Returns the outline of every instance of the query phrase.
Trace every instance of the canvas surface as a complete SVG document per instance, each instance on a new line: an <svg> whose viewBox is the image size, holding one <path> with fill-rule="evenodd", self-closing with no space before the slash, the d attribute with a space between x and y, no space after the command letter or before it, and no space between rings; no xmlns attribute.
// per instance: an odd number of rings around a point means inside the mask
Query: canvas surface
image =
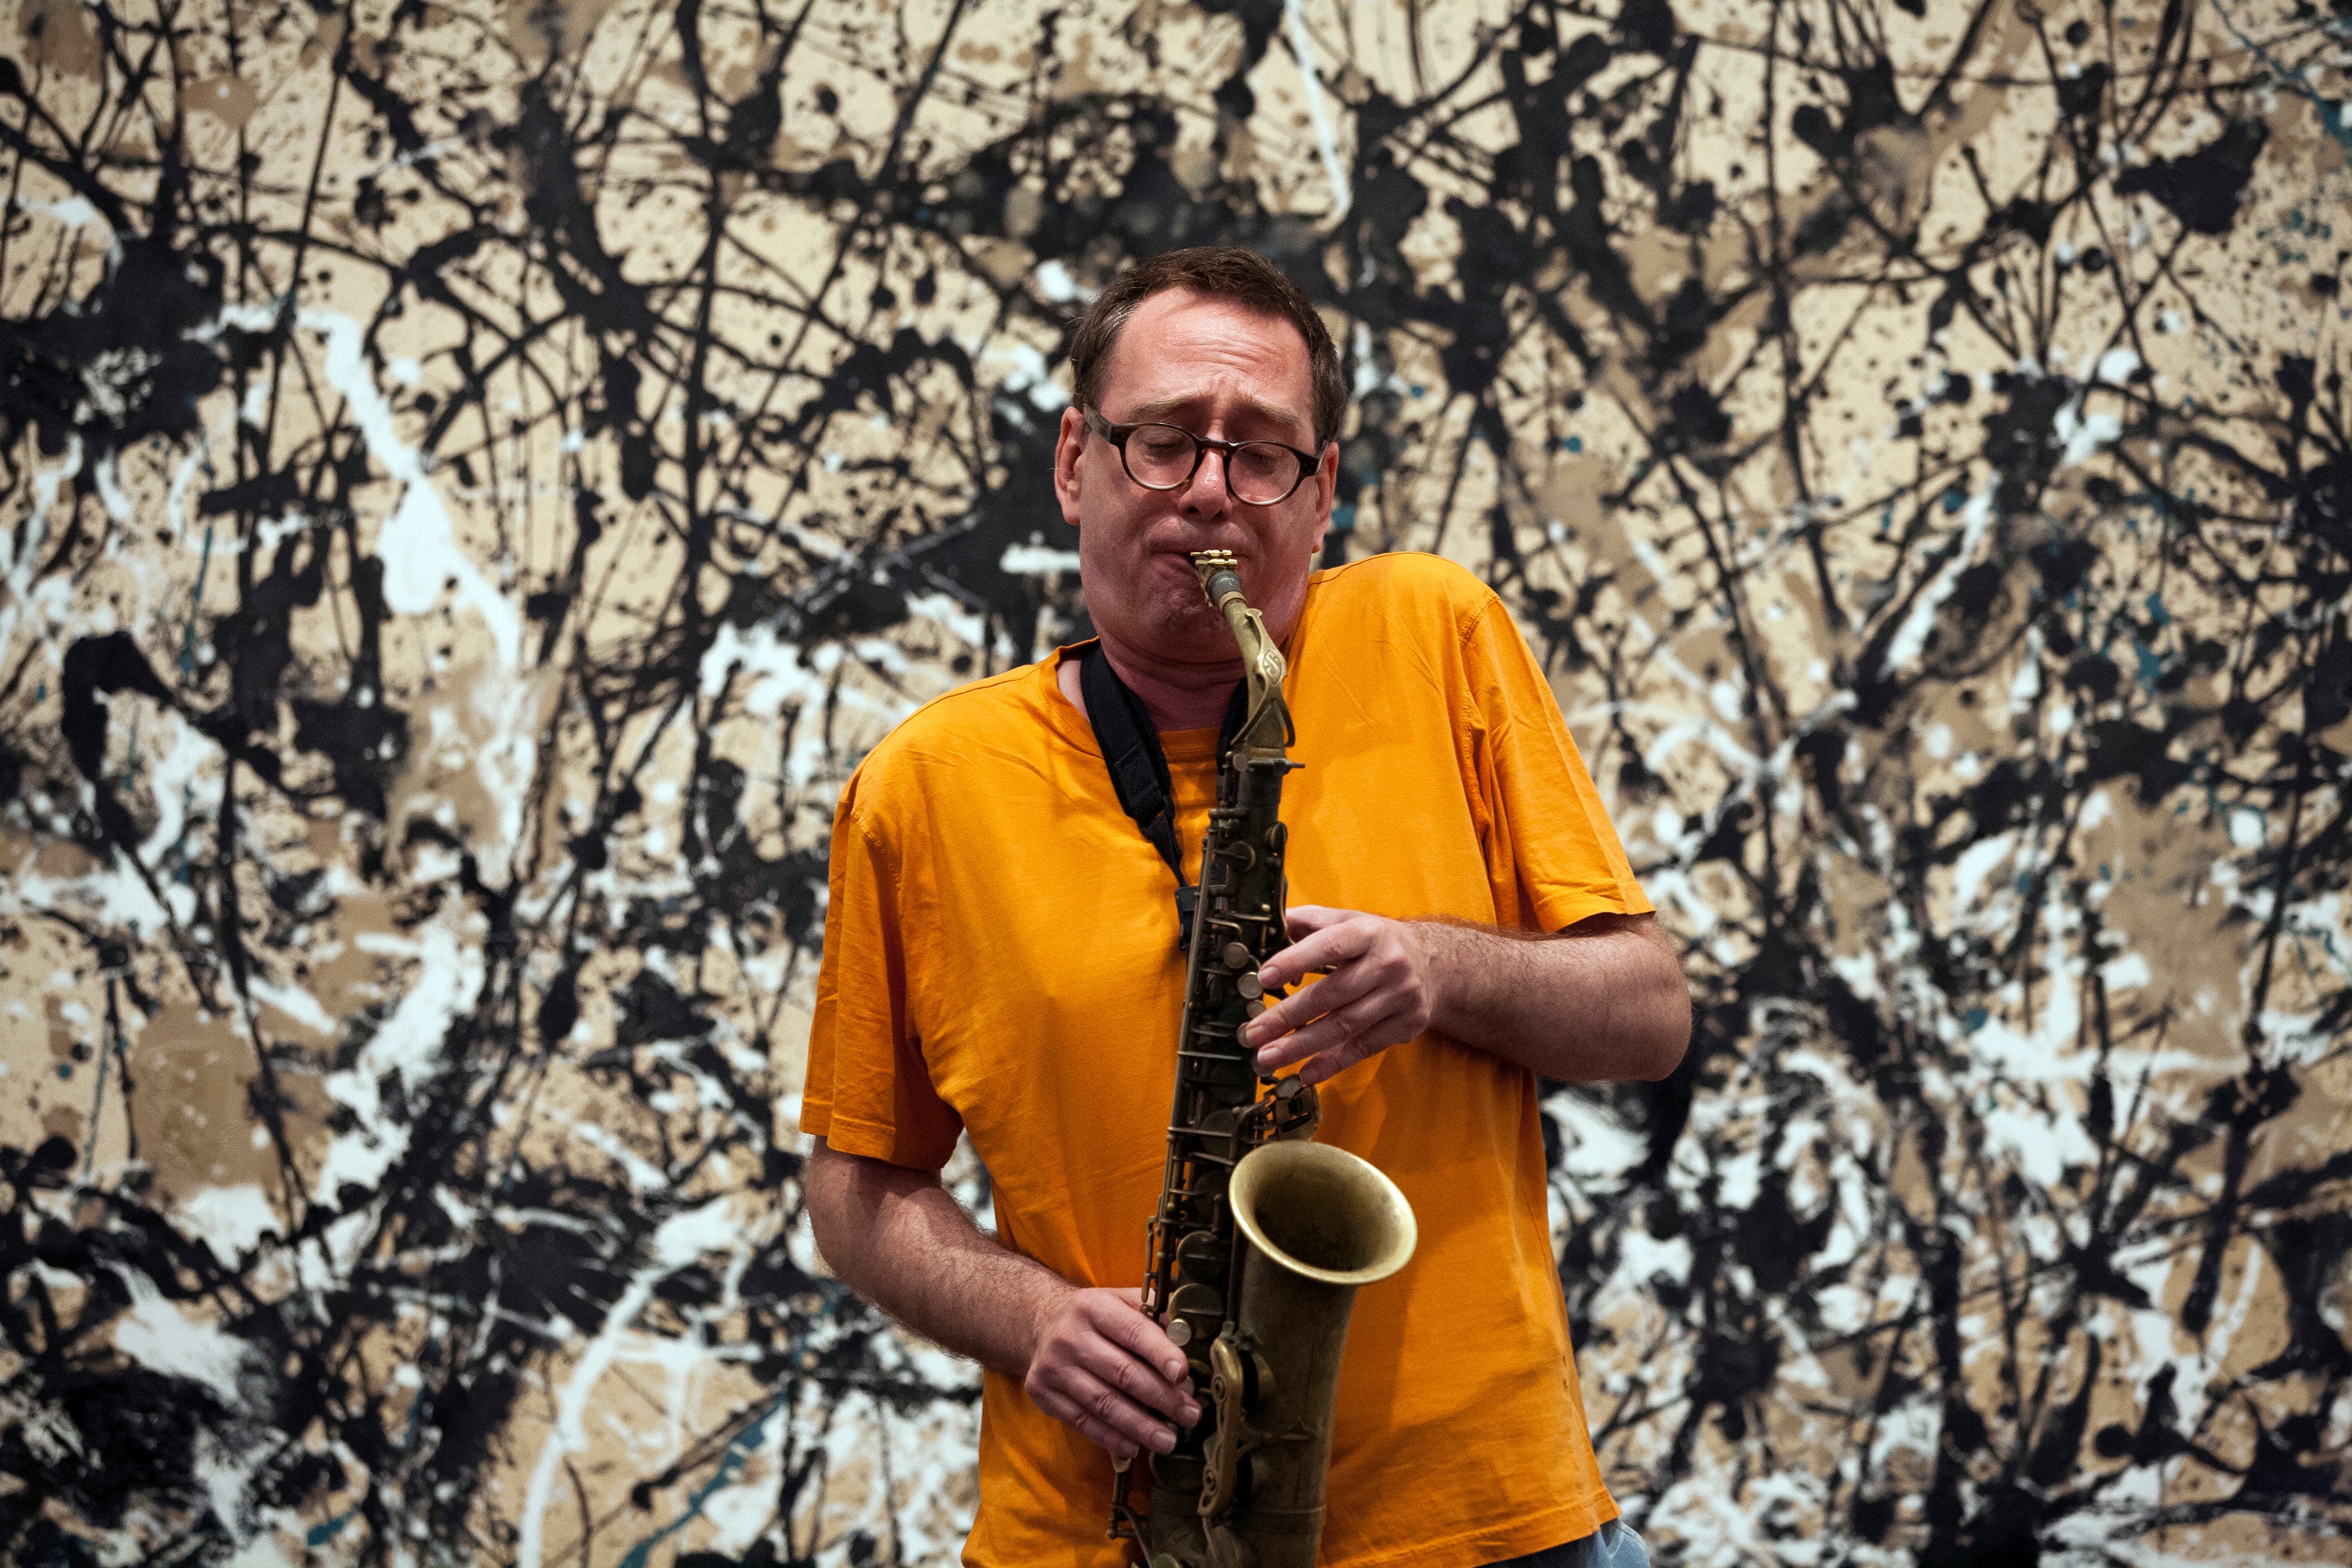
<svg viewBox="0 0 2352 1568"><path fill-rule="evenodd" d="M971 1519L975 1373L890 1330L817 1264L799 1202L796 1112L833 801L863 751L924 699L1087 633L1074 552L1047 478L1068 315L1129 258L1211 239L1260 247L1326 307L1354 385L1331 550L1442 552L1494 583L1542 660L1645 886L1687 957L1700 1022L1686 1067L1667 1084L1549 1096L1554 1229L1603 1468L1664 1563L1895 1563L2352 1561L2346 772L2352 749L2352 429L2343 385L2352 28L2343 9L2276 0L1404 3L599 0L282 5L22 0L0 11L0 1559L37 1563L947 1563Z"/></svg>

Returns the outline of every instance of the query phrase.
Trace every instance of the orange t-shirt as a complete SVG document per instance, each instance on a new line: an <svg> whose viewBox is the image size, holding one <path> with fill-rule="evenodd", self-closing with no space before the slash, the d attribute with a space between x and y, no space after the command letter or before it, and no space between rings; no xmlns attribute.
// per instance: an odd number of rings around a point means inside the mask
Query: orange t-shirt
<svg viewBox="0 0 2352 1568"><path fill-rule="evenodd" d="M1168 868L1120 807L1088 721L1057 691L1052 660L961 688L910 716L866 758L842 795L832 846L830 904L801 1126L840 1152L936 1170L966 1129L992 1177L999 1240L1071 1280L1108 1288L1139 1284L1163 1167L1182 977ZM1339 1384L1321 1558L1335 1567L1468 1568L1584 1536L1617 1515L1591 1447L1549 1240L1536 1081L1527 1069L1430 1033L1321 1085L1321 1140L1365 1157L1393 1179L1415 1208L1420 1245L1401 1274L1358 1294ZM1465 571L1432 556L1382 555L1315 575L1286 650L1297 739L1284 798L1291 902L1557 931L1595 913L1648 910L1549 689L1500 601ZM990 1568L1108 1567L1126 1551L1105 1538L1110 1462L1098 1448L1033 1406L1016 1380L989 1372L983 1392L979 1511L963 1562ZM1213 796L1215 731L1163 733L1190 879Z"/></svg>

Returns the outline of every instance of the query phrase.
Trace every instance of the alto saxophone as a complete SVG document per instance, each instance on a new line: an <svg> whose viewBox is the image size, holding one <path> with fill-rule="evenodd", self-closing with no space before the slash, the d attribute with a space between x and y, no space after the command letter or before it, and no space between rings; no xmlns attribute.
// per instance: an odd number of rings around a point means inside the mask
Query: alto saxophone
<svg viewBox="0 0 2352 1568"><path fill-rule="evenodd" d="M1217 798L1203 843L1178 1044L1178 1070L1161 1196L1150 1223L1143 1307L1185 1352L1201 1419L1167 1456L1151 1456L1149 1514L1135 1511L1129 1462L1117 1462L1109 1533L1136 1542L1150 1568L1312 1568L1319 1538L1338 1374L1354 1290L1402 1268L1415 1247L1415 1219L1401 1192L1367 1161L1309 1140L1319 1119L1315 1089L1296 1079L1258 1074L1240 1028L1269 1005L1257 971L1286 942L1281 792L1296 732L1281 689L1286 664L1256 610L1245 603L1233 554L1209 551L1191 557L1208 599L1222 613L1241 650L1247 687L1244 718L1233 745L1220 759Z"/></svg>

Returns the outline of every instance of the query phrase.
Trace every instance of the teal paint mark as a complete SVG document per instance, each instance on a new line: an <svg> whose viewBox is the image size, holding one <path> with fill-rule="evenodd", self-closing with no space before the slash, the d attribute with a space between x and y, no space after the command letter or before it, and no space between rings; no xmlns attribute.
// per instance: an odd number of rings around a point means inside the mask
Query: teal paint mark
<svg viewBox="0 0 2352 1568"><path fill-rule="evenodd" d="M646 1568L652 1549L698 1519L708 1500L719 1491L734 1483L745 1467L751 1451L758 1446L768 1424L782 1408L788 1394L777 1394L728 1446L712 1478L692 1495L684 1512L667 1525L634 1546L622 1561L618 1568Z"/></svg>
<svg viewBox="0 0 2352 1568"><path fill-rule="evenodd" d="M311 1527L306 1531L305 1542L307 1546L315 1547L324 1544L340 1533L355 1515L354 1510L334 1517Z"/></svg>
<svg viewBox="0 0 2352 1568"><path fill-rule="evenodd" d="M109 980L110 1013L107 1040L98 1051L97 1075L89 1122L88 1141L82 1164L81 1180L88 1184L92 1174L108 1077L109 1057L119 1042L112 1014L113 999L113 982Z"/></svg>
<svg viewBox="0 0 2352 1568"><path fill-rule="evenodd" d="M2300 70L2282 65L2240 27L2225 5L2216 0L2214 9L2238 41L2248 48L2276 77L2312 102L2326 132L2348 152L2352 152L2352 120L2347 120L2345 102L2332 101L2322 97Z"/></svg>
<svg viewBox="0 0 2352 1568"><path fill-rule="evenodd" d="M207 523L200 560L199 573L192 595L192 613L178 661L182 674L193 677L194 672L194 646L195 635L196 616L200 613L213 542L215 524Z"/></svg>
<svg viewBox="0 0 2352 1568"><path fill-rule="evenodd" d="M1580 437L1572 435L1564 438L1561 443L1562 448L1571 454L1582 453L1583 444Z"/></svg>
<svg viewBox="0 0 2352 1568"><path fill-rule="evenodd" d="M2154 625L2160 629L2169 626L2172 619L2163 604L2160 591L2150 594L2144 602Z"/></svg>

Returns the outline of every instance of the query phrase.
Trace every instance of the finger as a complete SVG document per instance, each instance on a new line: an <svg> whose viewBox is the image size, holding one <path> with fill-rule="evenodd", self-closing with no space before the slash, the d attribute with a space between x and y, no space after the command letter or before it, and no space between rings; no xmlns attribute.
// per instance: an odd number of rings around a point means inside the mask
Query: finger
<svg viewBox="0 0 2352 1568"><path fill-rule="evenodd" d="M1313 905L1299 905L1287 908L1285 912L1286 929L1295 942L1305 935L1355 917L1360 911Z"/></svg>
<svg viewBox="0 0 2352 1568"><path fill-rule="evenodd" d="M1089 1415L1081 1406L1050 1393L1040 1391L1032 1394L1032 1401L1041 1411L1076 1431L1116 1459L1132 1459L1140 1449L1140 1446L1126 1437L1116 1429Z"/></svg>
<svg viewBox="0 0 2352 1568"><path fill-rule="evenodd" d="M1024 1391L1035 1408L1077 1431L1118 1458L1130 1458L1137 1446L1092 1415L1079 1399L1065 1393L1058 1384L1063 1373L1058 1371L1051 1380L1034 1373L1024 1384Z"/></svg>
<svg viewBox="0 0 2352 1568"><path fill-rule="evenodd" d="M1361 955L1330 968L1323 980L1268 1009L1243 1029L1245 1041L1254 1046L1271 1042L1317 1018L1336 1013L1372 994L1390 975L1389 965L1364 962L1365 955Z"/></svg>
<svg viewBox="0 0 2352 1568"><path fill-rule="evenodd" d="M1293 1062L1303 1061L1374 1031L1379 1026L1404 1016L1391 996L1378 994L1362 999L1348 1007L1337 1009L1261 1048L1254 1058L1260 1070L1270 1070ZM1379 1044L1396 1043L1382 1039Z"/></svg>
<svg viewBox="0 0 2352 1568"><path fill-rule="evenodd" d="M1261 982L1268 985L1286 984L1307 973L1328 970L1360 951L1374 922L1361 912L1307 906L1287 911L1292 942L1267 959L1260 968Z"/></svg>
<svg viewBox="0 0 2352 1568"><path fill-rule="evenodd" d="M1359 959L1371 947L1372 926L1331 926L1293 947L1287 947L1258 965L1258 984L1270 991L1318 973L1328 979Z"/></svg>
<svg viewBox="0 0 2352 1568"><path fill-rule="evenodd" d="M1247 1042L1258 1048L1253 1061L1262 1071L1299 1060L1336 1045L1355 1032L1353 1020L1375 1016L1336 1006L1329 1010L1297 1021L1295 1027L1266 1030L1253 1028L1245 1032ZM1368 1000L1360 998L1350 1006L1360 1009Z"/></svg>
<svg viewBox="0 0 2352 1568"><path fill-rule="evenodd" d="M1128 1456L1146 1447L1162 1454L1173 1450L1176 1431L1118 1390L1077 1367L1064 1367L1045 1390L1049 1397L1060 1402L1067 1413L1050 1411L1116 1455L1112 1442L1124 1442Z"/></svg>
<svg viewBox="0 0 2352 1568"><path fill-rule="evenodd" d="M1307 1061L1298 1071L1301 1080L1311 1087L1326 1081L1338 1073L1378 1053L1391 1045L1402 1043L1402 1038L1384 1038L1383 1035L1395 1032L1390 1021L1384 1020L1382 1025Z"/></svg>
<svg viewBox="0 0 2352 1568"><path fill-rule="evenodd" d="M1136 1309L1132 1314L1120 1314L1097 1326L1098 1331L1143 1363L1159 1370L1171 1384L1184 1378L1187 1365L1181 1350L1169 1339L1163 1328L1140 1310L1140 1290L1130 1293L1120 1292L1122 1300Z"/></svg>
<svg viewBox="0 0 2352 1568"><path fill-rule="evenodd" d="M1189 1425L1192 1418L1185 1414L1192 1405L1188 1382L1179 1381L1183 1368L1180 1357L1178 1375L1161 1376L1152 1363L1108 1340L1097 1338L1077 1345L1077 1367L1105 1386L1112 1388L1132 1404Z"/></svg>

